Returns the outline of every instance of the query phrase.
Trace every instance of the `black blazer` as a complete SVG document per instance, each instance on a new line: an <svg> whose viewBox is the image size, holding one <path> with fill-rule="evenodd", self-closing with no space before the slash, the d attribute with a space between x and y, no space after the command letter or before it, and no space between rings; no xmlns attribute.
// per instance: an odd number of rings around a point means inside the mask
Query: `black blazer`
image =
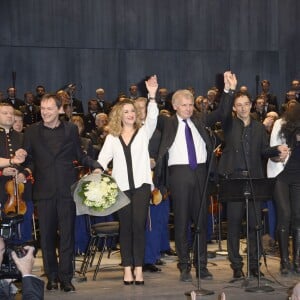
<svg viewBox="0 0 300 300"><path fill-rule="evenodd" d="M33 174L35 181L33 189L33 199L38 200L48 199L58 194L62 197L71 197L70 187L77 179L77 172L74 166L74 162L77 161L83 166L93 169L100 167L99 163L95 161L85 154L82 149L77 127L77 126L69 122L62 122L62 126L64 127L64 140L58 153L55 156L48 147L41 133L43 129L43 123L39 122L28 127L25 132L24 139L24 147L28 153L28 158L25 163L33 172Z"/></svg>
<svg viewBox="0 0 300 300"><path fill-rule="evenodd" d="M239 118L235 117L228 119L223 125L225 145L219 163L218 169L219 173L222 177L226 177L234 173L234 172L239 166L237 164L237 155L242 152L242 156L244 157L242 144L244 131L244 124ZM251 118L251 137L249 138L251 142L249 155L247 157L247 163L251 177L254 178L260 178L264 177L264 167L262 159L278 155L279 153L277 147L269 147L268 137L264 125L260 122Z"/></svg>
<svg viewBox="0 0 300 300"><path fill-rule="evenodd" d="M17 98L13 99L16 101L14 101L15 103L13 104L10 98L8 98L2 101L5 103L7 103L11 105L16 109L19 110L21 105L22 107L25 104L23 100Z"/></svg>
<svg viewBox="0 0 300 300"><path fill-rule="evenodd" d="M157 162L155 170L154 184L157 186L162 186L168 187L168 151L172 145L175 139L178 127L178 120L176 114L171 117L167 117L163 118L163 123L161 126L161 134L162 134L159 148ZM218 109L209 114L194 114L191 119L205 143L208 156L207 157L207 162L209 162L214 147L209 131L205 128L212 126L217 122L224 119L229 116L231 116L232 107L233 103L233 93L231 90L229 94L223 94L221 102Z"/></svg>
<svg viewBox="0 0 300 300"><path fill-rule="evenodd" d="M38 278L34 276L27 276L22 278L22 299L25 300L43 300L44 298L44 282ZM8 284L4 286L1 285L0 290L0 299L12 300L16 298L14 296L10 294L9 286Z"/></svg>

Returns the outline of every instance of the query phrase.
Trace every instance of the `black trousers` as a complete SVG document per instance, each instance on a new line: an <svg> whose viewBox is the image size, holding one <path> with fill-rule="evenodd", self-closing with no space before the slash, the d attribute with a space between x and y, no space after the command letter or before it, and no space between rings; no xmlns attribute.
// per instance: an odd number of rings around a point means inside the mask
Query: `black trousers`
<svg viewBox="0 0 300 300"><path fill-rule="evenodd" d="M125 193L131 201L130 204L124 207L118 212L120 224L120 244L122 264L124 266L142 266L144 261L145 243L145 227L151 193L151 188L149 184L143 184L141 187L133 190L125 191Z"/></svg>
<svg viewBox="0 0 300 300"><path fill-rule="evenodd" d="M288 183L278 180L277 180L275 185L274 196L275 201L276 205L277 215L277 228L280 230L284 229L289 231L290 224L292 229L300 229L300 183Z"/></svg>
<svg viewBox="0 0 300 300"><path fill-rule="evenodd" d="M74 241L74 233L76 210L75 203L72 198L64 198L57 196L50 199L38 201L37 206L38 210L39 224L41 239L41 246L43 257L43 262L46 275L51 280L58 278L61 281L71 281L73 274ZM57 260L56 247L58 243L58 231L59 233L59 261Z"/></svg>
<svg viewBox="0 0 300 300"><path fill-rule="evenodd" d="M241 269L243 266L242 258L239 252L240 244L240 237L242 224L242 220L245 214L245 202L236 202L232 201L227 203L227 223L228 229L227 238L227 247L229 260L233 269ZM256 209L255 211L253 201L249 201L249 245L246 246L249 247L249 251L250 269L257 268L257 253L256 230L256 215L258 221L261 222L261 215L260 202L256 202Z"/></svg>
<svg viewBox="0 0 300 300"><path fill-rule="evenodd" d="M178 268L183 269L191 265L187 234L191 219L196 228L201 205L202 203L202 195L206 177L207 175L206 164L199 164L196 170L192 170L188 165L175 165L169 167L169 180L171 195L173 201L175 236L175 243L179 261ZM202 206L199 228L200 246L199 252L200 258L200 267L203 268L207 266L207 249L206 238L207 216L207 196ZM197 258L197 254L193 257Z"/></svg>

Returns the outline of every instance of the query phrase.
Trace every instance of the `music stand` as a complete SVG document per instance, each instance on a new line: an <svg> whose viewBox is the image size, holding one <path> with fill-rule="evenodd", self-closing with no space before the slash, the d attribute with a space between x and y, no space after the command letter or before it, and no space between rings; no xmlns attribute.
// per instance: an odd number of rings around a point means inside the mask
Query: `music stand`
<svg viewBox="0 0 300 300"><path fill-rule="evenodd" d="M221 220L221 205L219 197L219 185L217 186L218 190L217 202L218 204L218 250L216 252L217 255L225 256L229 255L228 254L227 250L223 250L222 247L222 237Z"/></svg>
<svg viewBox="0 0 300 300"><path fill-rule="evenodd" d="M245 178L229 179L224 179L220 181L219 192L219 199L224 202L231 201L236 201L238 202L245 201L246 205L246 219L247 253L247 279L251 278L250 277L249 267L250 265L249 246L249 200L256 201L262 201L269 200L273 195L275 180L274 178L252 178L243 177ZM257 247L258 281L258 287L247 288L246 291L251 292L270 292L275 290L271 287L267 286L260 287L260 265L259 261L260 249L260 245L261 245L259 233L260 229L258 225L256 230L257 240Z"/></svg>

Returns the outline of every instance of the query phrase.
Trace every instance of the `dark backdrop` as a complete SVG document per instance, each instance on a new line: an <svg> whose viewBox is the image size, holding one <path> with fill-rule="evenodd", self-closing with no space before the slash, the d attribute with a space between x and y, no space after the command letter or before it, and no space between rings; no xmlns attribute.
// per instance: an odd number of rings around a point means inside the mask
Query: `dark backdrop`
<svg viewBox="0 0 300 300"><path fill-rule="evenodd" d="M300 48L299 44L300 30L299 22L300 0L135 0L0 0L0 90L5 90L12 82L12 71L16 71L16 84L18 95L21 99L25 90L33 90L37 84L45 85L48 91L54 91L70 81L82 86L77 96L86 103L87 99L94 96L96 87L104 87L108 100L113 100L121 90L127 92L129 85L139 81L147 75L156 73L159 77L160 85L172 90L194 85L197 94L204 94L210 86L215 85L219 74L230 68L239 76L239 85L247 85L254 97L256 76L271 81L273 90L282 101L292 79L300 76Z"/></svg>

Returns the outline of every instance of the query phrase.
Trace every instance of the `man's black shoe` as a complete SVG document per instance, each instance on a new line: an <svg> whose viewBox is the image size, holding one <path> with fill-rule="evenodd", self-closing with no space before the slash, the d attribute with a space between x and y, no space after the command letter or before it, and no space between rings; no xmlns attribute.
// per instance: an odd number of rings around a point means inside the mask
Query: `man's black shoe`
<svg viewBox="0 0 300 300"><path fill-rule="evenodd" d="M145 264L143 267L143 271L146 272L161 272L161 269L157 267L153 264Z"/></svg>
<svg viewBox="0 0 300 300"><path fill-rule="evenodd" d="M191 274L190 269L182 269L180 275L180 281L186 282L190 282L192 281L192 277Z"/></svg>
<svg viewBox="0 0 300 300"><path fill-rule="evenodd" d="M251 269L250 270L250 276L257 277L258 277L258 275L259 273L257 272L260 272L260 276L263 277L264 277L264 274L260 271L259 271L255 268Z"/></svg>
<svg viewBox="0 0 300 300"><path fill-rule="evenodd" d="M211 280L213 277L212 273L209 272L207 268L201 268L200 271L200 279L207 280ZM198 269L196 269L196 276L198 279L199 274Z"/></svg>
<svg viewBox="0 0 300 300"><path fill-rule="evenodd" d="M242 270L240 269L234 269L233 272L233 278L236 279L242 278L244 275Z"/></svg>
<svg viewBox="0 0 300 300"><path fill-rule="evenodd" d="M212 273L209 272L207 268L200 268L200 278L206 280L211 280L213 277Z"/></svg>
<svg viewBox="0 0 300 300"><path fill-rule="evenodd" d="M167 255L170 256L177 256L177 255L176 251L170 248L171 249L162 252L162 253Z"/></svg>
<svg viewBox="0 0 300 300"><path fill-rule="evenodd" d="M157 259L155 263L155 265L159 265L159 266L167 264L165 262L160 259Z"/></svg>
<svg viewBox="0 0 300 300"><path fill-rule="evenodd" d="M207 251L207 258L210 259L217 257L216 256L216 252L214 251Z"/></svg>
<svg viewBox="0 0 300 300"><path fill-rule="evenodd" d="M57 280L48 280L46 287L47 290L52 291L58 290L58 284Z"/></svg>
<svg viewBox="0 0 300 300"><path fill-rule="evenodd" d="M62 282L60 285L60 289L64 291L65 292L74 292L75 290L75 288L71 282Z"/></svg>

